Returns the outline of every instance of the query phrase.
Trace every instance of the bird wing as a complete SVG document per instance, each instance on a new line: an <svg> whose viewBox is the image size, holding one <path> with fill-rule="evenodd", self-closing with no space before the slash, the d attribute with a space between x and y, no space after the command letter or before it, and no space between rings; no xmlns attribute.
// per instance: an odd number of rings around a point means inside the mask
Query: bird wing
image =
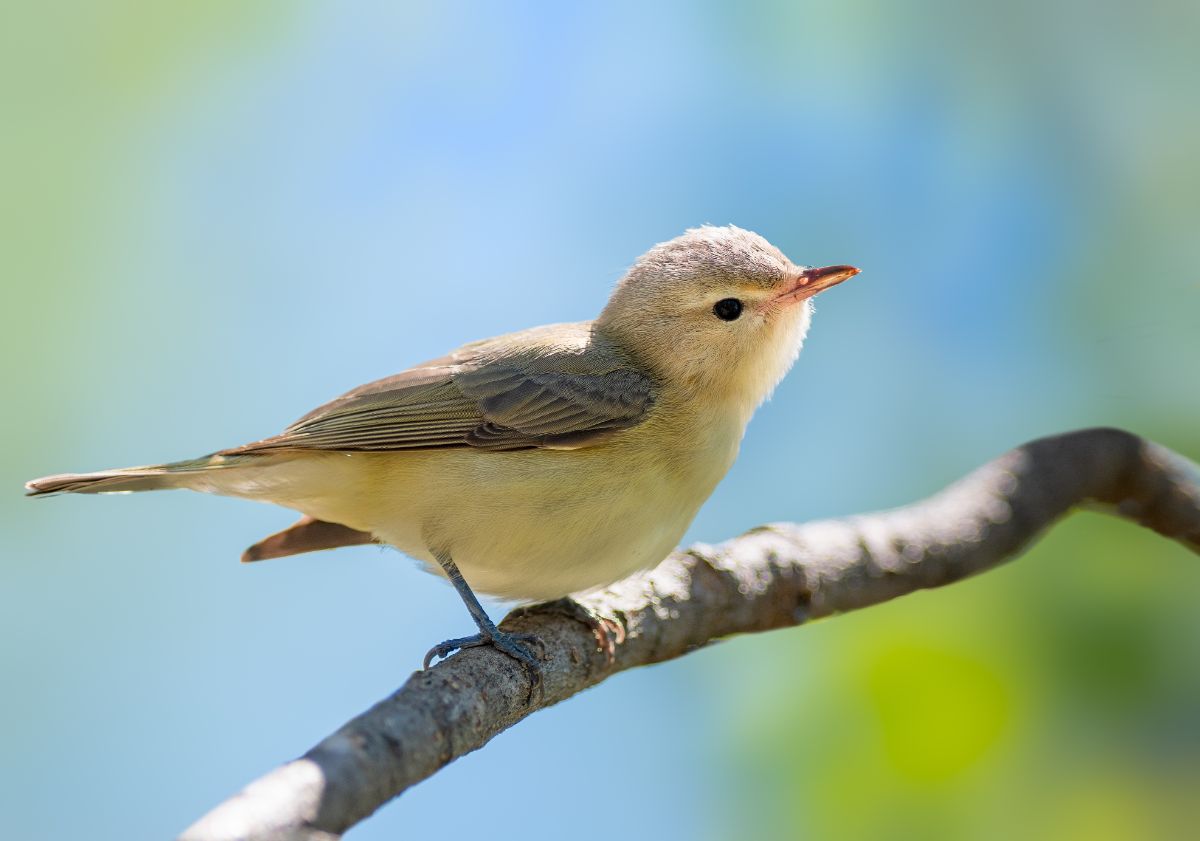
<svg viewBox="0 0 1200 841"><path fill-rule="evenodd" d="M276 449L393 450L468 446L488 450L543 448L573 449L596 444L612 433L643 421L655 398L655 383L614 346L593 336L588 323L545 327L467 345L451 354L353 390L307 414L278 435L226 453L242 453Z"/></svg>

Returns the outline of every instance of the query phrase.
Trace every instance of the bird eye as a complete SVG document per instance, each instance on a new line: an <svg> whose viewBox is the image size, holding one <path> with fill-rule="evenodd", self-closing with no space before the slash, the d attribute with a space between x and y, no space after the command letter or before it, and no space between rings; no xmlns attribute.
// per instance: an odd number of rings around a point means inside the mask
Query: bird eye
<svg viewBox="0 0 1200 841"><path fill-rule="evenodd" d="M743 308L743 304L739 299L733 298L719 300L713 307L713 313L720 319L724 321L734 321L741 315Z"/></svg>

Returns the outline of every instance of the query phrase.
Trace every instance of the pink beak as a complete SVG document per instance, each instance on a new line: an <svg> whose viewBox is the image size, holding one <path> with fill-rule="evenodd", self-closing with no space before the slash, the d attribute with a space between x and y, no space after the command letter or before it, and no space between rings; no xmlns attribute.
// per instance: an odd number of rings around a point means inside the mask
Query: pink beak
<svg viewBox="0 0 1200 841"><path fill-rule="evenodd" d="M774 299L779 303L790 304L805 300L860 273L860 269L846 265L836 265L817 268L805 268L796 278L792 286Z"/></svg>

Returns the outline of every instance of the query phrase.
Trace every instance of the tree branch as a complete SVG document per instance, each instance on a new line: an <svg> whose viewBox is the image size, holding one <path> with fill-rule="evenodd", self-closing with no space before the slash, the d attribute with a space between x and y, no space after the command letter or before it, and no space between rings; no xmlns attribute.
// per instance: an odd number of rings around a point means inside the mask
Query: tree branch
<svg viewBox="0 0 1200 841"><path fill-rule="evenodd" d="M622 670L674 658L722 637L801 624L815 618L869 606L920 589L941 586L998 565L1013 556L1061 515L1082 504L1098 505L1174 539L1200 554L1200 476L1195 465L1166 449L1119 429L1091 429L1033 441L1001 456L935 496L905 508L841 520L764 526L718 546L701 546L673 555L656 568L580 600L585 608L605 617L610 634L601 646L589 625L547 607L516 611L505 620L504 627L537 634L543 643L544 690L531 700L529 681L517 662L488 648L470 649L411 677L397 692L353 720L298 759L277 768L213 810L181 836L181 841L277 840L332 841L388 801L538 709L557 703Z"/></svg>

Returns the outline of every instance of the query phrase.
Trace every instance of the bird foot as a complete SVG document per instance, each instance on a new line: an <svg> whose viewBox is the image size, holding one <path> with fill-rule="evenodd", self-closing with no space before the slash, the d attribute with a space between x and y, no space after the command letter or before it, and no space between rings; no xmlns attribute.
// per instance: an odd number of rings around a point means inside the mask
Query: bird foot
<svg viewBox="0 0 1200 841"><path fill-rule="evenodd" d="M495 627L488 631L465 637L447 640L435 646L428 651L424 659L424 668L428 669L435 659L444 659L456 651L479 646L491 646L518 661L525 669L531 681L530 698L540 686L542 679L542 668L540 662L523 643L537 643L539 638L533 634L503 632Z"/></svg>
<svg viewBox="0 0 1200 841"><path fill-rule="evenodd" d="M592 609L569 597L517 608L512 615L524 615L536 612L547 612L565 616L580 622L590 629L597 643L597 649L605 654L608 664L614 662L616 646L624 642L626 637L625 627L619 617L606 615Z"/></svg>

